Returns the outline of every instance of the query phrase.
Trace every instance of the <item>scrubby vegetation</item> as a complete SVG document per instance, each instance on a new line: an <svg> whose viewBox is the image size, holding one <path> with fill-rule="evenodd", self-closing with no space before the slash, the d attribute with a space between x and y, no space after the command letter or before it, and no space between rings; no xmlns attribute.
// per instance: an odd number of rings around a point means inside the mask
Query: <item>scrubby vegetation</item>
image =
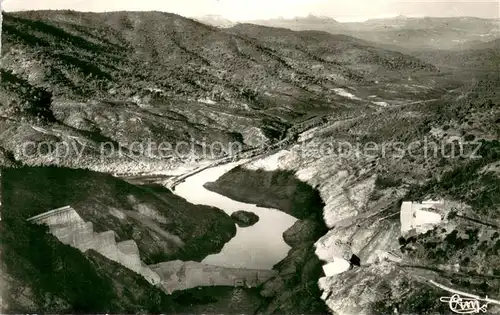
<svg viewBox="0 0 500 315"><path fill-rule="evenodd" d="M0 94L2 121L0 137L1 160L17 165L15 150L27 141L58 143L64 139L98 145L108 141L115 147L145 139L173 143L195 140L197 155L203 150L199 142L245 143L243 150L262 140L276 142L291 134L289 145L298 139L297 131L328 125L324 131L315 138L384 143L399 141L407 143L430 136L439 141L456 133L468 141L483 139L479 160L406 156L400 160L367 162L372 166L354 164L346 166L355 183L361 173L378 174L372 198L359 213L386 208L409 183L413 185L405 199L416 200L431 196L463 201L472 208L463 213L452 212L453 231L438 230L399 241L404 255L417 265L458 264L469 272L466 280L453 280L460 287L477 286L482 294L499 288L490 275L496 272L500 240L494 232L500 203L499 178L493 164L499 161L500 144L492 139L500 136L497 93L499 82L497 73L473 69L493 66L498 54L490 47L456 53L431 52L429 60L471 67L466 71L442 72L428 62L347 36L314 31L299 32L244 23L223 31L173 14L157 12L117 12L100 14L61 11L5 13ZM209 293L203 289L166 297L140 279L93 252L84 254L58 243L45 229L26 225L25 218L70 203L88 221L94 221L96 230L115 230L121 239L136 238L145 261L151 263L172 259L199 259L218 250L235 234L233 220L216 209L191 205L160 186L136 186L100 173L49 167L23 167L4 172L3 205L9 211L2 221L2 255L17 287L27 287L29 300L51 312L189 312L192 302L199 304L195 310L252 311L257 292L222 289ZM314 253L313 243L327 231L322 216L323 203L318 192L287 171L267 172L236 168L207 187L234 199L279 209L300 219L283 237L292 248L287 258L275 266L280 274L259 289L265 300L259 313L327 313L317 285L322 265ZM374 310L393 313L394 307L409 313L443 312L445 305L436 301L438 292L410 281L411 293L398 298L388 293ZM135 158L133 150L126 150L124 160L110 159L103 162L93 148L80 160L67 158L64 165L74 167L104 165L109 172L117 171L116 162L121 173L153 166ZM152 220L155 227L182 239L182 244L169 241L139 215L138 206L145 207L159 217ZM306 162L329 169L320 173L326 181L334 177L337 164ZM427 30L409 32L416 45L429 41ZM334 94L332 88L346 87L364 101ZM34 306L20 303L11 309L29 313ZM388 102L386 109L371 103L369 95ZM109 211L126 211L126 220L110 215ZM390 293L390 281L374 290ZM164 163L179 163L180 158L171 154ZM28 163L55 163L49 158ZM39 252L27 253L35 245L48 257ZM394 36L393 31L379 33Z"/></svg>
<svg viewBox="0 0 500 315"><path fill-rule="evenodd" d="M399 77L399 71L413 71L417 68L427 71L436 71L433 66L416 58L373 47L369 43L345 36L341 37L322 33L301 34L282 29L273 29L273 38L259 36L263 28L252 25L240 25L228 30L217 29L173 14L154 12L137 14L124 12L108 13L98 15L67 11L53 12L5 13L3 32L7 47L21 46L29 50L22 53L30 57L48 74L42 79L51 83L51 91L56 95L71 95L72 99L84 99L89 96L109 96L108 91L114 88L116 97L127 97L144 93L148 87L154 86L165 91L168 96L208 98L218 101L228 100L246 102L256 109L265 109L274 102L263 91L264 84L293 96L291 100L308 92L314 94L318 92L311 85L326 86L330 85L327 75L333 72L340 73L343 80L358 82L373 80L357 69L359 63L383 68L388 76L392 71ZM320 63L326 68L319 72L310 71L309 63ZM325 48L339 52L336 62L326 61L330 57ZM288 37L288 41L277 47L274 38ZM354 62L342 54L350 52L356 57ZM328 46L338 42L342 50ZM259 71L254 64L264 65ZM134 21L144 21L140 26ZM227 75L228 70L235 75ZM215 41L218 48L212 47ZM376 76L377 70L370 73ZM266 30L268 36L272 30Z"/></svg>
<svg viewBox="0 0 500 315"><path fill-rule="evenodd" d="M229 217L215 209L191 205L162 187L134 186L108 175L82 170L72 170L55 167L22 167L15 169L2 169L2 203L3 211L0 237L3 268L7 272L2 280L8 285L3 291L9 312L29 313L38 310L53 313L152 313L199 312L205 308L212 308L215 312L226 311L235 312L239 306L252 313L260 304L260 296L251 290L243 289L237 294L234 288L205 288L200 291L196 289L168 296L135 273L93 251L83 252L63 244L50 234L47 227L27 223L26 218L65 204L71 204L87 220L92 221L98 230L114 229L120 237L126 239L132 237L138 241L141 253L151 263L174 258L187 259L204 258L216 242L219 249L234 233L234 223ZM108 209L113 207L123 210L135 211L130 195L141 201L147 202L150 207L158 206L163 216L176 220L175 229L171 225L157 224L176 233L187 233L191 239L185 239L185 246L173 255L157 244L159 240L148 240L147 235L155 233L139 222L118 222L109 215ZM208 229L213 236L203 235L203 223L207 218L210 223ZM190 223L188 217L197 222Z"/></svg>
<svg viewBox="0 0 500 315"><path fill-rule="evenodd" d="M324 204L319 194L319 192L307 184L297 179L292 171L283 171L269 172L261 170L253 171L240 166L233 169L226 173L215 182L205 184L206 188L239 201L256 204L260 206L279 209L299 219L304 219L313 214L321 215Z"/></svg>
<svg viewBox="0 0 500 315"><path fill-rule="evenodd" d="M471 206L476 216L492 219L499 219L500 191L500 178L495 174L491 172L481 170L485 167L500 160L500 142L496 140L492 141L481 141L481 146L476 154L481 157L465 161L452 170L444 172L440 178L434 178L424 186L416 186L412 188L408 196L412 200L420 199L428 195L442 196L447 195L454 199L463 201Z"/></svg>
<svg viewBox="0 0 500 315"><path fill-rule="evenodd" d="M175 292L172 295L172 299L179 305L178 312L193 313L195 314L210 313L237 314L235 313L254 314L261 302L262 298L259 294L258 289L254 288L216 287L202 287Z"/></svg>
<svg viewBox="0 0 500 315"><path fill-rule="evenodd" d="M479 291L484 295L488 295L495 294L499 287L499 282L494 278L498 276L497 271L500 267L499 263L500 253L500 240L494 229L489 228L479 225L471 227L470 223L462 222L457 228L449 232L444 229L437 228L421 235L409 237L406 239L400 238L401 251L416 265L424 263L429 266L449 266L458 265L458 270L454 271L464 275L468 275L467 280L456 277L452 281L454 284L469 290ZM480 284L486 281L489 285Z"/></svg>
<svg viewBox="0 0 500 315"><path fill-rule="evenodd" d="M378 302L372 304L372 315L385 315L394 314L394 310L397 309L398 313L404 314L408 313L415 314L429 315L438 314L446 314L449 310L449 306L443 303L439 303L439 298L444 294L440 290L429 286L425 286L414 282L410 284L408 281L400 286L405 287L411 287L412 289L406 294L395 299L391 294L391 287L386 292L385 298L381 298Z"/></svg>
<svg viewBox="0 0 500 315"><path fill-rule="evenodd" d="M54 115L50 108L52 100L52 93L44 89L31 86L28 82L11 71L6 71L0 68L0 81L2 82L2 86L0 89L2 96L0 96L0 105L6 106L5 113L14 118L23 119L28 122L35 120L42 123L48 123L56 121Z"/></svg>
<svg viewBox="0 0 500 315"><path fill-rule="evenodd" d="M397 187L401 185L402 184L402 180L400 179L394 179L389 177L377 176L375 183L375 186L380 189L390 188L393 187Z"/></svg>
<svg viewBox="0 0 500 315"><path fill-rule="evenodd" d="M241 210L239 211L234 212L231 214L231 218L235 221L238 226L243 227L247 227L251 226L255 224L259 221L259 217L255 214L253 212L249 212Z"/></svg>

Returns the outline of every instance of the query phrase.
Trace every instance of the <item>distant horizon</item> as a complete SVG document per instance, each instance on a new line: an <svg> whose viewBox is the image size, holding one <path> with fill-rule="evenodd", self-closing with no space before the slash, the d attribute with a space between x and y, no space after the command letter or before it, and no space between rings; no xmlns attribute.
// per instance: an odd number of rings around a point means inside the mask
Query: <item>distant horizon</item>
<svg viewBox="0 0 500 315"><path fill-rule="evenodd" d="M347 3L341 0L187 0L143 0L139 1L125 0L5 0L0 1L3 11L10 12L48 10L72 10L80 12L152 11L167 12L191 18L201 18L207 16L216 16L234 22L243 22L257 20L284 19L304 18L310 15L333 19L341 23L356 22L378 19L389 19L399 16L404 16L410 18L435 18L468 17L488 19L500 19L500 5L497 1L465 0L444 1L418 0L351 0Z"/></svg>
<svg viewBox="0 0 500 315"><path fill-rule="evenodd" d="M286 17L279 16L262 19L254 19L246 20L242 19L238 20L227 18L221 15L214 14L210 14L194 16L188 16L173 12L158 10L121 10L99 11L85 11L70 9L44 9L34 10L28 9L16 11L7 11L0 8L3 12L10 13L46 11L71 11L83 13L102 13L125 12L159 12L173 14L193 19L200 19L210 17L219 17L231 22L242 23L256 21L285 20L289 20L312 17L320 18L331 19L339 23L354 23L358 22L360 23L372 20L388 20L398 18L398 17L412 19L434 18L438 19L455 18L473 18L489 20L500 20L500 17L492 18L463 15L465 16L433 16L411 15L403 15L377 16L360 19L339 19L332 17L312 14L290 17Z"/></svg>
<svg viewBox="0 0 500 315"><path fill-rule="evenodd" d="M349 19L340 19L328 16L309 14L308 15L304 15L285 18L281 16L265 19L241 20L236 20L226 19L233 22L257 21L260 20L264 21L269 20L280 20L278 19L287 20L291 20L301 18L305 18L312 17L330 19L334 20L340 23L361 22L365 22L371 20L377 20L394 19L399 17L404 18L412 19L435 18L439 19L443 18L466 18L489 19L496 19L500 20L500 17L492 18L486 18L474 16L466 16L468 15L460 16L436 16L414 15L404 15L400 14L383 16L376 16L365 18L355 19L357 18ZM200 18L212 16L225 17L218 15L209 15L194 16L189 18Z"/></svg>

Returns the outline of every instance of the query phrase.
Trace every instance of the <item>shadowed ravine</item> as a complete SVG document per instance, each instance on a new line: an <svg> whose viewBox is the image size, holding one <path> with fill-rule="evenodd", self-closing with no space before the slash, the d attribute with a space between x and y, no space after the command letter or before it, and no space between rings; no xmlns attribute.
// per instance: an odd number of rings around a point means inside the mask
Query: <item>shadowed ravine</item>
<svg viewBox="0 0 500 315"><path fill-rule="evenodd" d="M175 193L185 198L191 203L208 205L220 208L229 214L241 209L253 212L259 216L259 222L253 226L245 228L238 228L236 236L228 242L220 253L206 257L203 262L221 266L249 268L258 267L275 269L278 274L260 286L260 295L264 298L257 314L296 313L327 314L324 302L320 298L321 294L317 282L322 275L321 262L315 254L313 243L328 231L322 219L323 202L316 190L296 178L293 172L277 171L248 170L241 166L245 161L226 164L205 170L189 178L175 188ZM276 209L255 206L257 204ZM239 201L225 197L229 196Z"/></svg>

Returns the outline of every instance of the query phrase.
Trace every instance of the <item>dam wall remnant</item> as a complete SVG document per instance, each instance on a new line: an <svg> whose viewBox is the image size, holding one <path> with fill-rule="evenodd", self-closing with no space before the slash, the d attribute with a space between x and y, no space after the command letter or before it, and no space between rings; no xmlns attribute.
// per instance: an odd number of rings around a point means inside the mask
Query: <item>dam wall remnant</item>
<svg viewBox="0 0 500 315"><path fill-rule="evenodd" d="M240 286L255 287L263 283L278 274L273 270L246 269L238 268L230 268L211 265L190 261L186 262L178 260L176 261L170 261L154 265L150 265L150 268L156 272L160 276L163 289L168 293L179 290L184 290L197 287L208 286Z"/></svg>
<svg viewBox="0 0 500 315"><path fill-rule="evenodd" d="M92 249L106 257L143 276L149 282L154 285L160 283L160 277L140 260L140 256L138 247L134 240L129 240L117 243L116 240L116 235L114 231L107 231L100 233L94 232L93 226L93 222L85 222L75 210L71 206L67 206L46 212L28 219L28 222L36 224L44 224L48 225L52 234L62 243L76 248L83 252Z"/></svg>
<svg viewBox="0 0 500 315"><path fill-rule="evenodd" d="M190 261L186 262L178 260L165 262L148 266L141 261L138 246L134 240L128 240L116 243L116 235L114 231L107 231L98 233L93 230L93 223L85 221L71 205L46 212L28 219L27 221L34 224L46 224L52 233L60 242L78 249L83 252L92 249L106 257L143 276L148 282L159 287L165 292L169 294L175 291L205 286L239 286L256 287L278 274L273 270L266 270L235 268L229 268Z"/></svg>
<svg viewBox="0 0 500 315"><path fill-rule="evenodd" d="M32 222L38 224L45 224L50 227L60 225L65 225L67 226L83 222L82 218L78 214L76 211L69 206L67 206L51 210L28 219L28 222Z"/></svg>

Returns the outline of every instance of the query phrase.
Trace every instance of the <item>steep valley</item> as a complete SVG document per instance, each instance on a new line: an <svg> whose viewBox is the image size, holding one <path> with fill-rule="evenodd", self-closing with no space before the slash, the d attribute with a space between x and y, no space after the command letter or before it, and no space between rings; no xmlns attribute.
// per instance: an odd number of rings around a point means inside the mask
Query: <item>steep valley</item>
<svg viewBox="0 0 500 315"><path fill-rule="evenodd" d="M221 29L170 13L140 12L85 13L70 11L36 11L4 14L0 93L1 243L3 292L2 305L8 313L168 313L329 314L445 314L451 310L439 298L450 293L430 281L458 290L499 299L500 123L498 53L492 43L461 51L438 51L429 47L406 54L366 40L369 32L359 38L311 30L293 30L244 23ZM28 223L28 218L70 204L85 222L92 222L95 233L114 231L117 242L134 240L144 263L178 279L190 269L195 283L203 276L202 268L224 278L224 270L197 263L229 257L240 258L238 262L228 261L224 267L245 267L244 253L261 253L250 267L268 268L264 283L250 288L238 279L230 288L226 277L219 286L175 285L188 290L173 291L151 284L137 274L93 250L82 252L57 240L46 227ZM443 221L425 233L402 235L400 216L402 201L445 200ZM250 227L237 227L230 215L242 204L259 211L259 221ZM350 270L327 276L322 267L338 258L351 262ZM159 144L181 144L187 149L162 151ZM214 180L202 182L204 173L224 169ZM262 237L239 244L241 234ZM249 250L227 252L241 244L255 246ZM487 312L500 315L500 309L492 303ZM265 216L271 208L279 214Z"/></svg>
<svg viewBox="0 0 500 315"><path fill-rule="evenodd" d="M435 108L423 115L411 115L411 120L405 120L405 114L413 112L410 108L385 111L382 116L372 115L364 122L360 120L348 125L332 125L322 126L305 136L293 147L261 161L230 172L208 187L242 201L282 203L290 200L282 197L287 190L278 184L285 175L271 175L270 171L286 174L292 172L301 180L318 189L325 204L321 217L330 231L315 240L315 254L323 261L330 261L336 257L350 258L353 254L360 258L361 266L335 276L321 278L319 283L327 306L336 314L374 314L398 312L403 313L417 312L421 314L446 313L446 306L439 302L441 291L431 284L429 279L466 292L478 292L482 295L497 295L499 289L496 263L481 257L498 254L498 241L494 233L498 227L496 190L499 185L498 176L488 170L498 163L499 151L495 124L485 125L479 139L481 147L476 158L425 158L424 151L414 154L399 155L389 149L385 152L376 150L362 151L353 144L379 138L391 147L396 140L421 141L418 145L423 148L423 137L450 137L451 128L445 126L449 133L434 133L430 131L451 123L454 129L466 134L482 114L498 115L498 106L485 107L470 100L462 106L474 108L466 119L473 123L465 123L450 117L450 113L435 112ZM401 200L421 200L426 198L447 198L451 212L445 224L425 234L401 238L399 216ZM322 143L338 143L345 139L353 140L350 152L337 152L338 145L320 153ZM380 255L390 251L403 259L398 262L387 261ZM459 266L461 278L454 276L455 266ZM287 300L281 307L295 304ZM498 308L491 307L491 312L498 312ZM449 147L442 154L450 154ZM455 216L456 210L461 216Z"/></svg>
<svg viewBox="0 0 500 315"><path fill-rule="evenodd" d="M245 150L280 140L291 125L315 116L373 111L378 107L366 99L351 99L332 91L341 87L367 95L381 84L390 84L395 103L406 102L417 94L423 99L429 90L401 85L401 78L414 77L414 84L425 86L436 85L432 78L438 74L435 67L414 57L373 47L370 43L345 36L340 37L319 32L294 32L284 29L273 29L249 25L239 25L228 30L217 29L177 15L157 12L120 12L97 14L66 11L5 13L3 24L1 107L2 130L0 144L12 163L19 161L32 165L59 165L67 167L86 167L96 171L128 173L175 167L189 161L207 158L203 152L211 143L220 142L224 147L211 153L210 159L231 154L229 143L238 143ZM164 143L174 146L182 141L188 143L192 150L161 149L159 144ZM33 150L45 141L53 145L40 151ZM145 138L153 143L151 150L146 150ZM27 148L20 145L28 142L34 146Z"/></svg>

